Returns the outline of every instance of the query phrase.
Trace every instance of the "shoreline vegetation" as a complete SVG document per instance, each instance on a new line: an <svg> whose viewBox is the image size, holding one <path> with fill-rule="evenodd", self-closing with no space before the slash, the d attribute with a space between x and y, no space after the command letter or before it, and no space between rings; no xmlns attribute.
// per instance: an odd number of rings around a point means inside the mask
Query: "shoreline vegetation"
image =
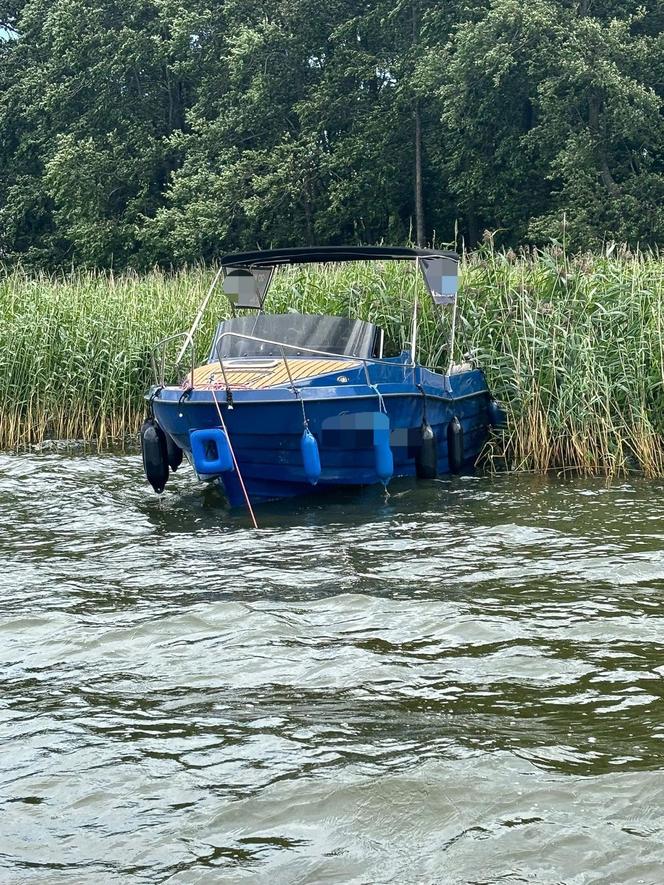
<svg viewBox="0 0 664 885"><path fill-rule="evenodd" d="M499 252L489 244L464 256L461 266L456 361L469 352L485 371L492 390L508 413L508 428L491 436L482 460L484 468L543 472L554 469L617 475L638 469L648 476L664 476L664 258L655 253L608 247L603 254L566 255L561 248ZM169 273L156 269L144 275L81 270L55 275L0 267L0 450L18 450L52 439L78 439L101 447L133 440L145 412L144 393L152 382L150 350L158 340L188 328L215 272L213 267L195 266ZM413 270L392 262L377 272L371 265L294 269L276 276L266 307L269 312L338 313L371 320L386 330L386 353L397 353L409 336L413 296L419 291L421 308L417 355L424 364L445 366L446 322L440 323ZM198 334L202 363L214 323L229 313L220 288Z"/></svg>

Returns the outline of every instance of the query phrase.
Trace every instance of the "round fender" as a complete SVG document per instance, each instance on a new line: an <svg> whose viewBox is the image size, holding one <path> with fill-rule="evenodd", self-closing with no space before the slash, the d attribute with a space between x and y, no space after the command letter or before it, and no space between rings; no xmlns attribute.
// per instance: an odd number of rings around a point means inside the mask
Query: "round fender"
<svg viewBox="0 0 664 885"><path fill-rule="evenodd" d="M385 487L394 474L394 463L393 454L390 445L390 425L388 416L385 413L380 412L372 414L374 461L376 474Z"/></svg>
<svg viewBox="0 0 664 885"><path fill-rule="evenodd" d="M374 456L376 473L381 481L385 484L391 479L394 473L394 465L393 454L388 441L386 442L379 442L374 445Z"/></svg>
<svg viewBox="0 0 664 885"><path fill-rule="evenodd" d="M435 434L430 424L425 419L421 426L421 445L417 452L416 459L416 474L418 478L427 479L432 479L437 477L437 442Z"/></svg>
<svg viewBox="0 0 664 885"><path fill-rule="evenodd" d="M316 485L321 475L321 468L320 455L317 440L309 430L305 427L301 440L301 452L305 475L312 485Z"/></svg>
<svg viewBox="0 0 664 885"><path fill-rule="evenodd" d="M449 468L451 473L459 473L462 467L464 458L463 428L456 415L449 423L447 428L448 456Z"/></svg>
<svg viewBox="0 0 664 885"><path fill-rule="evenodd" d="M148 418L142 425L140 433L143 464L145 474L149 483L158 494L162 493L168 480L169 472L166 437L162 430L153 418Z"/></svg>

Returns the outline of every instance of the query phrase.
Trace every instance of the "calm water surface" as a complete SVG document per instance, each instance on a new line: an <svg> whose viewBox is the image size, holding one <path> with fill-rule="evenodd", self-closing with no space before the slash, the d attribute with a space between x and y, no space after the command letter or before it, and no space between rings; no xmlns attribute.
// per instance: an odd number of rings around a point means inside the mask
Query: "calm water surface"
<svg viewBox="0 0 664 885"><path fill-rule="evenodd" d="M0 882L418 883L664 883L664 485L660 482L473 477L420 484L394 483L389 500L376 491L260 508L257 533L212 490L204 492L184 469L159 500L143 482L138 457L48 454L0 457Z"/></svg>

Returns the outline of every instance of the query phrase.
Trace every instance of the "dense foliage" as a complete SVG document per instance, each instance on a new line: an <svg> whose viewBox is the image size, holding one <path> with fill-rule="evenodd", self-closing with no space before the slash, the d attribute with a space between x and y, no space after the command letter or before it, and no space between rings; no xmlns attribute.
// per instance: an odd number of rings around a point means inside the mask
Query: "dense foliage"
<svg viewBox="0 0 664 885"><path fill-rule="evenodd" d="M651 245L664 242L664 10L660 0L475 0L443 4L429 0L255 0L0 0L0 260L40 266L77 265L134 268L212 258L234 248L312 243L440 241L474 244L488 227L504 245L559 240L572 249L593 247L608 239Z"/></svg>

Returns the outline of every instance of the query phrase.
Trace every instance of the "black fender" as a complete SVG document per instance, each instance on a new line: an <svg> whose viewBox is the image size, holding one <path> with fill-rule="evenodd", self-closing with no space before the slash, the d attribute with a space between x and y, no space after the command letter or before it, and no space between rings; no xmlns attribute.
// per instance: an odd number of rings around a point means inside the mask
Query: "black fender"
<svg viewBox="0 0 664 885"><path fill-rule="evenodd" d="M169 433L165 433L166 440L167 460L169 467L175 473L181 464L183 459L183 451L171 436Z"/></svg>
<svg viewBox="0 0 664 885"><path fill-rule="evenodd" d="M158 495L163 492L169 476L169 468L166 436L153 417L147 418L143 424L140 431L141 447L144 471L148 481Z"/></svg>
<svg viewBox="0 0 664 885"><path fill-rule="evenodd" d="M418 448L416 458L416 474L418 478L427 479L432 479L437 477L437 463L438 457L436 436L430 424L425 419L422 423L421 428L421 446Z"/></svg>

